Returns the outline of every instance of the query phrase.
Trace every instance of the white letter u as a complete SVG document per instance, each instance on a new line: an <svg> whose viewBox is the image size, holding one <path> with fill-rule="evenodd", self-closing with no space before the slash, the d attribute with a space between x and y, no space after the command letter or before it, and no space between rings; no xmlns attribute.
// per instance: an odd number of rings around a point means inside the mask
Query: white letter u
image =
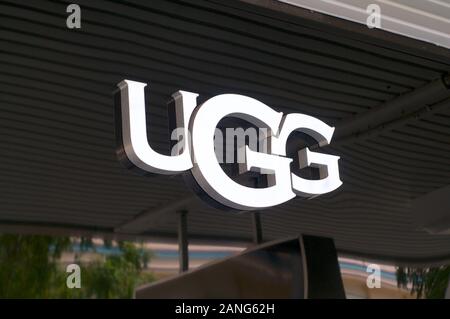
<svg viewBox="0 0 450 319"><path fill-rule="evenodd" d="M174 174L189 170L193 166L190 153L190 148L188 136L188 128L189 120L196 106L196 101L198 94L184 91L179 91L173 94L177 116L177 126L184 128L184 139L185 145L181 154L174 156L163 155L153 150L148 142L147 135L145 100L145 83L128 80L124 80L118 84L120 91L123 148L127 157L132 164L145 171L161 174Z"/></svg>

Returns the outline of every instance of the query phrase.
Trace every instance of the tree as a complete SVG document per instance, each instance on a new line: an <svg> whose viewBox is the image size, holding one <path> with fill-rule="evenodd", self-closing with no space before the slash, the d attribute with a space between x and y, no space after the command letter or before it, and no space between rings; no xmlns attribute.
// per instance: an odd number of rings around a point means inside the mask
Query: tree
<svg viewBox="0 0 450 319"><path fill-rule="evenodd" d="M131 298L135 287L140 284L153 281L153 274L143 271L150 259L150 253L132 242L118 242L119 250L117 254L102 256L92 262L82 264L79 259L75 261L81 268L81 288L69 289L66 285L67 274L64 266L59 263L62 252L71 250L72 243L69 238L31 235L0 235L0 298ZM81 250L95 249L90 239L82 238L80 244Z"/></svg>
<svg viewBox="0 0 450 319"><path fill-rule="evenodd" d="M127 242L119 242L120 254L107 255L103 260L96 260L91 263L83 264L80 262L82 270L82 285L81 289L68 289L61 285L61 294L67 298L132 298L135 287L143 283L150 282L154 280L153 274L144 272L142 268L147 264L150 257L149 253L141 248L137 248L135 244Z"/></svg>
<svg viewBox="0 0 450 319"><path fill-rule="evenodd" d="M60 256L62 251L66 249L70 246L70 241L66 238L61 238L46 236L20 235L8 235L0 235L0 296L6 298L45 298L50 296L51 292L51 286L49 285L57 271L56 261Z"/></svg>
<svg viewBox="0 0 450 319"><path fill-rule="evenodd" d="M410 289L412 294L416 294L417 298L438 299L444 298L450 277L450 266L441 266L443 267L425 268L417 268L399 267L396 273L398 286L404 288L408 288L408 284L412 285Z"/></svg>

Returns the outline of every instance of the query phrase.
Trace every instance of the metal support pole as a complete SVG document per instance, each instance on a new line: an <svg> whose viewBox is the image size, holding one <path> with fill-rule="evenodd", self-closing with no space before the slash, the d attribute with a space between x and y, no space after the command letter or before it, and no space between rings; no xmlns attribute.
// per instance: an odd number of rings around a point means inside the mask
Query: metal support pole
<svg viewBox="0 0 450 319"><path fill-rule="evenodd" d="M178 212L179 217L178 224L178 234L179 256L179 272L181 273L187 271L189 268L189 258L188 249L187 226L187 215L188 211L185 210Z"/></svg>
<svg viewBox="0 0 450 319"><path fill-rule="evenodd" d="M259 212L254 212L252 213L253 233L253 240L254 244L258 245L262 243L262 230L261 217Z"/></svg>
<svg viewBox="0 0 450 319"><path fill-rule="evenodd" d="M253 234L253 244L258 245L262 243L262 226L260 212L255 210L252 214ZM253 183L254 181L254 187L257 188L260 182L260 177L255 177Z"/></svg>

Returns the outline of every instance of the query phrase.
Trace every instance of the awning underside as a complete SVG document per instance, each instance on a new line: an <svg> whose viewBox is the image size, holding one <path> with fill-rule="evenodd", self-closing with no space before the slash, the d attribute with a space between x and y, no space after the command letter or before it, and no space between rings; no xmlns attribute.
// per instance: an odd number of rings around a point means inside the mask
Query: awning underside
<svg viewBox="0 0 450 319"><path fill-rule="evenodd" d="M17 225L17 232L24 225L106 232L118 232L154 236L175 236L177 228L175 210L189 202L189 234L194 237L228 240L249 240L251 236L251 215L233 214L212 209L195 199L180 177L155 176L151 177L138 176L120 166L115 153L114 104L113 93L116 84L125 78L149 83L149 133L152 145L161 150L169 149L166 104L171 94L180 89L196 92L205 97L227 92L249 95L282 112L299 112L315 116L338 128L353 116L370 112L430 85L450 71L450 54L435 54L429 45L418 46L412 53L400 48L337 30L333 25L292 17L237 2L186 1L139 2L77 1L82 9L82 29L69 31L65 25L67 3L43 1L0 1L0 150L0 222L6 226ZM449 259L450 235L434 235L417 228L412 219L410 203L413 199L450 184L450 91L443 87L411 99L411 112L396 118L383 118L385 126L373 135L336 142L329 151L341 156L340 171L344 184L337 192L311 200L297 199L262 213L264 239L269 240L304 233L333 237L339 250L394 260L426 262Z"/></svg>

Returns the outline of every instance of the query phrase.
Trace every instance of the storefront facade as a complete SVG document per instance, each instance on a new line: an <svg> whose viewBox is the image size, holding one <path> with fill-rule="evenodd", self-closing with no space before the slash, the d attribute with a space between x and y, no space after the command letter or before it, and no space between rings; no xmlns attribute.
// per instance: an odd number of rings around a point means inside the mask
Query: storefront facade
<svg viewBox="0 0 450 319"><path fill-rule="evenodd" d="M68 2L28 1L24 3L1 1L0 72L1 178L0 228L3 232L101 236L116 238L137 238L176 242L180 234L180 211L184 213L187 237L191 243L211 243L244 246L307 234L333 239L338 253L347 256L406 265L441 265L450 259L448 206L450 173L450 51L446 47L379 29L373 30L362 24L284 3L265 5L263 1L187 1L116 2L78 1L81 11L81 27L70 29L66 24ZM305 114L335 128L332 140L319 152L339 157L340 186L325 194L309 199L299 196L256 212L224 210L199 198L182 175L138 174L119 160L122 142L117 84L129 80L147 84L145 95L148 143L155 151L170 156L171 143L169 110L172 94L181 90L198 94L198 105L220 94L236 94L252 98L283 114ZM311 143L306 136L293 134L287 141L287 150L293 154ZM241 123L222 121L221 126L238 127Z"/></svg>

